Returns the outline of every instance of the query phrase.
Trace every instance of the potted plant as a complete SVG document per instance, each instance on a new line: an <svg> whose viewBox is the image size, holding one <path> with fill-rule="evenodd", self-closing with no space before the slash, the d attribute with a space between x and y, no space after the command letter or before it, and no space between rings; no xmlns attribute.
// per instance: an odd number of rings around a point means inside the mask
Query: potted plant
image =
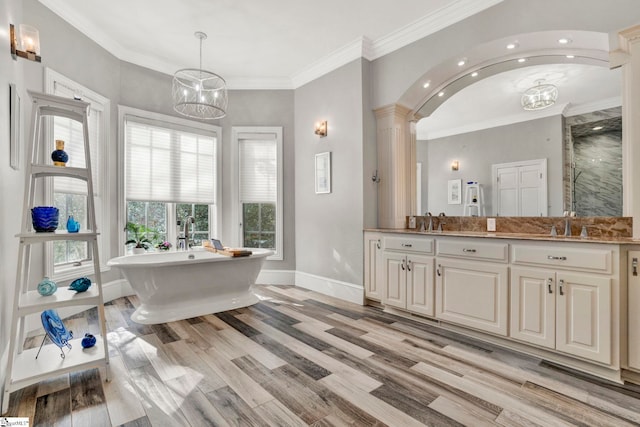
<svg viewBox="0 0 640 427"><path fill-rule="evenodd" d="M157 233L153 229L149 228L144 225L138 224L131 222L127 222L125 229L129 237L125 244L127 245L134 244L133 251L134 254L143 253L148 249L153 246L153 242L155 239Z"/></svg>

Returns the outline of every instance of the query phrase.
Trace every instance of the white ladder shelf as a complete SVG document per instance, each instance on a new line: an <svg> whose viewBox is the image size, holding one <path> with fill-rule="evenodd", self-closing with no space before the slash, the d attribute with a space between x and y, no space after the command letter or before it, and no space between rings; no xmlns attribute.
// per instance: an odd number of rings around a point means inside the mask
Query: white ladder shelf
<svg viewBox="0 0 640 427"><path fill-rule="evenodd" d="M485 210L483 189L481 185L477 183L473 183L471 184L467 184L466 183L463 216L486 216Z"/></svg>
<svg viewBox="0 0 640 427"><path fill-rule="evenodd" d="M109 358L102 286L96 227L94 199L90 157L88 122L87 118L89 104L82 101L28 91L32 100L31 141L27 158L25 190L21 232L15 236L19 238L19 249L12 318L11 322L7 372L2 403L2 414L7 413L10 393L49 378L70 372L98 367L105 367L107 382L109 378ZM29 290L30 279L29 274L32 246L52 241L69 241L87 241L94 268L92 286L85 292L80 293L61 287L51 296L41 296L36 290ZM75 178L87 183L87 229L76 233L69 233L65 231L45 232L34 232L29 216L30 208L35 206L36 187L39 179L56 176ZM71 306L97 306L101 335L96 336L96 346L85 350L81 346L82 335L76 332L76 339L71 340L72 349L67 351L64 359L60 357L60 349L54 344L44 345L37 360L35 356L38 348L23 350L26 316L49 309L55 309ZM49 116L62 116L82 123L85 158L85 168L61 167L42 163L44 152L42 138L43 118Z"/></svg>

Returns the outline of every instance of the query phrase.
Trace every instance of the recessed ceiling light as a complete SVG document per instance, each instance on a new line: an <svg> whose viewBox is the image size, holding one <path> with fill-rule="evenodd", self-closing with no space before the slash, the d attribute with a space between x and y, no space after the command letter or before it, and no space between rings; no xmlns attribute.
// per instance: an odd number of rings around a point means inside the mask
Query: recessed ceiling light
<svg viewBox="0 0 640 427"><path fill-rule="evenodd" d="M462 59L456 64L459 66L464 66L466 63L466 59Z"/></svg>
<svg viewBox="0 0 640 427"><path fill-rule="evenodd" d="M597 131L603 129L603 127L601 126L597 126L595 127L591 130Z"/></svg>
<svg viewBox="0 0 640 427"><path fill-rule="evenodd" d="M518 43L512 42L514 43L510 43L506 45L506 48L509 49L516 49L514 48L518 47Z"/></svg>
<svg viewBox="0 0 640 427"><path fill-rule="evenodd" d="M566 58L571 59L575 58L575 56L573 55L566 55Z"/></svg>
<svg viewBox="0 0 640 427"><path fill-rule="evenodd" d="M471 77L476 77L478 76L478 72L473 72L471 75Z"/></svg>
<svg viewBox="0 0 640 427"><path fill-rule="evenodd" d="M522 63L526 61L526 58L519 58L518 61L520 63Z"/></svg>
<svg viewBox="0 0 640 427"><path fill-rule="evenodd" d="M444 91L442 91L437 95L440 97L444 96Z"/></svg>
<svg viewBox="0 0 640 427"><path fill-rule="evenodd" d="M561 44L568 44L572 41L568 38L560 38L559 40L558 38L558 43Z"/></svg>
<svg viewBox="0 0 640 427"><path fill-rule="evenodd" d="M425 89L429 87L430 85L430 81L428 81L423 84L423 88L425 88Z"/></svg>

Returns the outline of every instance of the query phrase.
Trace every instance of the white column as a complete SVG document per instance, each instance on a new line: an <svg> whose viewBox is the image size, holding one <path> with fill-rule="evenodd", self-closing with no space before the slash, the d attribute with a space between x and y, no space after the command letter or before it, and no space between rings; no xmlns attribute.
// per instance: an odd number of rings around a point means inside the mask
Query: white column
<svg viewBox="0 0 640 427"><path fill-rule="evenodd" d="M415 180L415 127L410 120L411 110L401 105L395 104L375 110L377 126L377 148L378 172L380 179L378 186L378 228L405 228L406 224L405 218L413 212L415 185L411 180Z"/></svg>
<svg viewBox="0 0 640 427"><path fill-rule="evenodd" d="M622 90L622 109L623 131L622 145L623 161L623 215L633 217L633 238L640 238L640 93L640 25L625 30L619 33L619 49L611 54L612 67L622 66L623 77Z"/></svg>

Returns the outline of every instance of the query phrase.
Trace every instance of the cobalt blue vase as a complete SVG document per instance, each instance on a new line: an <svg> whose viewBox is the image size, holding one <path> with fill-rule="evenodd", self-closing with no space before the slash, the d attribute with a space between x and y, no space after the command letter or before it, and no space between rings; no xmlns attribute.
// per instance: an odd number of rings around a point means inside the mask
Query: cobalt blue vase
<svg viewBox="0 0 640 427"><path fill-rule="evenodd" d="M56 140L56 150L52 152L51 157L55 166L59 166L64 167L69 159L68 154L64 150L64 146L65 142L62 140Z"/></svg>
<svg viewBox="0 0 640 427"><path fill-rule="evenodd" d="M32 215L32 221L33 229L37 232L52 232L56 230L58 226L59 215L59 211L57 207L51 206L39 206L31 209Z"/></svg>
<svg viewBox="0 0 640 427"><path fill-rule="evenodd" d="M96 338L93 334L86 333L82 339L81 344L83 348L89 348L95 346L96 342Z"/></svg>

